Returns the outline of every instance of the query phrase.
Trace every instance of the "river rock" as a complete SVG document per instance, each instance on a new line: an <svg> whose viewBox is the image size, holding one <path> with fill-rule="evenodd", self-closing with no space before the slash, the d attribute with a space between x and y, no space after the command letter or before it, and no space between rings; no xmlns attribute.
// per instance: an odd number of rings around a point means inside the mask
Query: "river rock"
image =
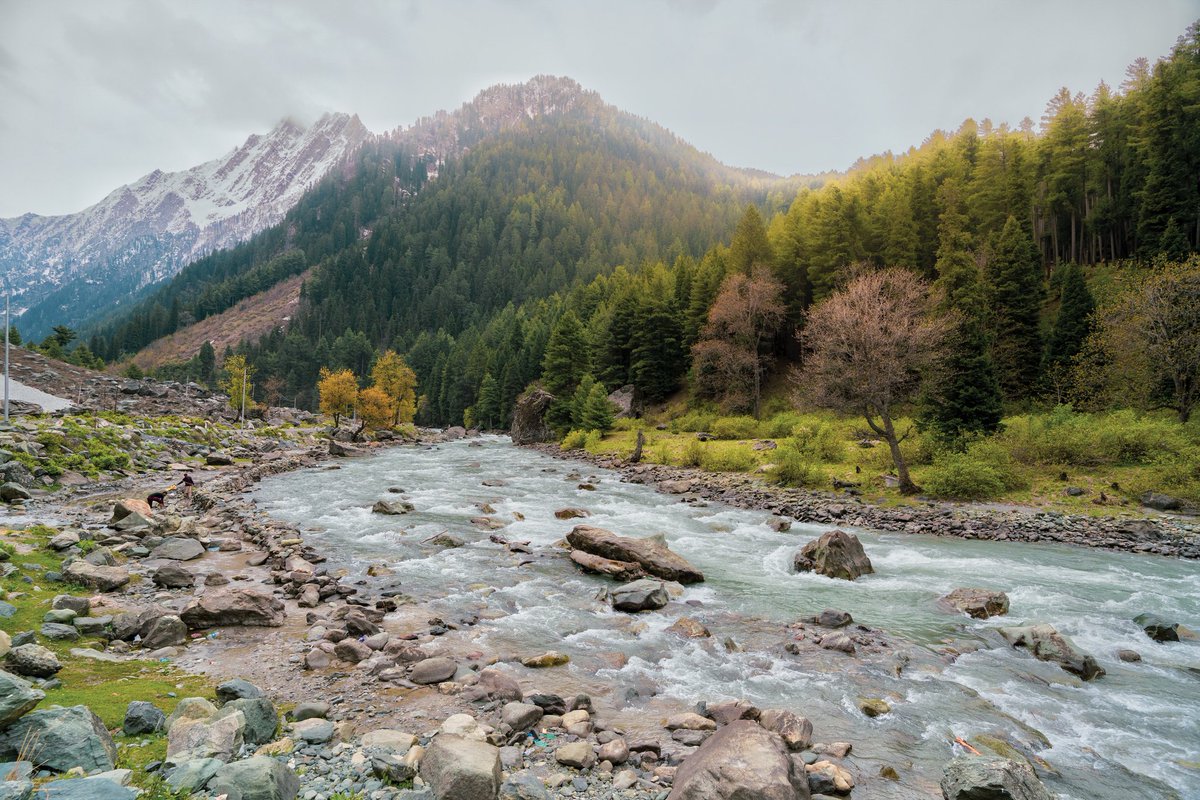
<svg viewBox="0 0 1200 800"><path fill-rule="evenodd" d="M457 671L457 665L454 660L443 657L432 657L413 664L408 679L414 683L424 685L440 683L451 679Z"/></svg>
<svg viewBox="0 0 1200 800"><path fill-rule="evenodd" d="M417 737L409 733L393 729L377 729L366 733L361 738L360 743L361 747L385 750L401 755L406 754L418 741Z"/></svg>
<svg viewBox="0 0 1200 800"><path fill-rule="evenodd" d="M165 540L151 551L148 558L155 559L162 559L174 561L189 561L200 557L204 552L204 547L195 539L184 537L172 537Z"/></svg>
<svg viewBox="0 0 1200 800"><path fill-rule="evenodd" d="M891 712L891 707L885 700L878 698L871 698L863 697L858 699L857 705L860 711L868 717L873 718L885 715Z"/></svg>
<svg viewBox="0 0 1200 800"><path fill-rule="evenodd" d="M53 550L62 551L79 544L80 540L78 533L71 531L65 531L51 538L48 543Z"/></svg>
<svg viewBox="0 0 1200 800"><path fill-rule="evenodd" d="M347 638L339 642L335 645L334 652L337 657L345 661L356 663L363 661L371 657L374 651L364 643L355 639Z"/></svg>
<svg viewBox="0 0 1200 800"><path fill-rule="evenodd" d="M240 699L247 699L260 698L265 696L262 690L244 679L237 678L223 682L216 687L215 692L218 701L221 705Z"/></svg>
<svg viewBox="0 0 1200 800"><path fill-rule="evenodd" d="M470 702L478 700L521 701L523 697L523 692L515 679L495 668L486 668L479 672L477 681L463 693L465 698Z"/></svg>
<svg viewBox="0 0 1200 800"><path fill-rule="evenodd" d="M539 722L544 714L540 706L518 702L509 702L501 710L501 720L516 732L520 732L531 728Z"/></svg>
<svg viewBox="0 0 1200 800"><path fill-rule="evenodd" d="M67 580L104 592L115 590L127 584L131 576L125 567L113 566L97 566L82 560L75 560L64 571L64 575Z"/></svg>
<svg viewBox="0 0 1200 800"><path fill-rule="evenodd" d="M758 800L801 800L809 797L807 777L798 773L783 739L752 721L740 720L732 723L714 733L678 767L668 800L741 800L746 797Z"/></svg>
<svg viewBox="0 0 1200 800"><path fill-rule="evenodd" d="M401 515L413 512L415 508L412 503L400 500L395 500L381 499L372 506L372 513L388 515Z"/></svg>
<svg viewBox="0 0 1200 800"><path fill-rule="evenodd" d="M1005 592L980 588L970 588L960 587L953 590L948 594L940 598L938 602L943 607L955 610L977 619L986 619L990 617L1007 614L1009 607L1009 599Z"/></svg>
<svg viewBox="0 0 1200 800"><path fill-rule="evenodd" d="M133 736L154 733L164 729L166 722L166 715L152 703L145 701L131 701L128 706L124 718L122 728L123 733L128 736Z"/></svg>
<svg viewBox="0 0 1200 800"><path fill-rule="evenodd" d="M90 598L64 594L61 594L54 597L51 605L52 609L73 611L78 616L86 616L90 611Z"/></svg>
<svg viewBox="0 0 1200 800"><path fill-rule="evenodd" d="M31 761L55 772L65 772L75 767L82 767L85 772L113 770L116 747L103 722L85 705L64 708L58 707L29 712L0 734L0 758L8 758L22 752Z"/></svg>
<svg viewBox="0 0 1200 800"><path fill-rule="evenodd" d="M114 504L112 515L109 521L109 525L120 521L132 514L139 514L145 517L150 517L153 513L149 505L144 499L134 498L125 498Z"/></svg>
<svg viewBox="0 0 1200 800"><path fill-rule="evenodd" d="M851 580L874 572L872 565L856 536L840 530L834 530L824 534L817 539L809 542L794 556L793 565L796 572L816 572L829 577Z"/></svg>
<svg viewBox="0 0 1200 800"><path fill-rule="evenodd" d="M1178 623L1170 622L1155 614L1147 612L1139 615L1132 620L1155 642L1179 642Z"/></svg>
<svg viewBox="0 0 1200 800"><path fill-rule="evenodd" d="M546 412L555 400L555 396L538 387L531 387L519 396L514 407L512 426L509 434L514 444L521 445L552 441L557 437L545 421Z"/></svg>
<svg viewBox="0 0 1200 800"><path fill-rule="evenodd" d="M46 696L41 690L33 688L32 684L17 676L0 670L0 730L33 709Z"/></svg>
<svg viewBox="0 0 1200 800"><path fill-rule="evenodd" d="M700 622L692 618L684 616L677 619L666 631L687 638L707 638L711 637L711 632Z"/></svg>
<svg viewBox="0 0 1200 800"><path fill-rule="evenodd" d="M136 800L140 793L140 789L124 786L113 778L105 775L75 779L60 779L43 784L38 800Z"/></svg>
<svg viewBox="0 0 1200 800"><path fill-rule="evenodd" d="M778 709L768 709L760 712L759 723L767 730L779 735L790 751L795 752L805 750L810 746L813 729L812 723L806 718L798 715L788 710Z"/></svg>
<svg viewBox="0 0 1200 800"><path fill-rule="evenodd" d="M214 758L191 759L179 763L167 778L167 784L175 791L181 793L194 792L200 789L211 780L218 770L223 766L223 762Z"/></svg>
<svg viewBox="0 0 1200 800"><path fill-rule="evenodd" d="M272 741L278 727L278 713L269 698L261 697L244 697L229 701L219 710L215 718L220 718L239 712L244 716L245 722L243 737L246 744L261 745Z"/></svg>
<svg viewBox="0 0 1200 800"><path fill-rule="evenodd" d="M944 800L1052 800L1052 797L1027 764L998 757L980 756L959 756L950 762L946 768L941 783Z"/></svg>
<svg viewBox="0 0 1200 800"><path fill-rule="evenodd" d="M607 558L576 549L570 552L570 559L586 572L606 575L618 581L631 581L642 577L646 574L639 564Z"/></svg>
<svg viewBox="0 0 1200 800"><path fill-rule="evenodd" d="M0 484L0 501L8 503L13 503L18 501L31 499L32 496L28 489L15 482L10 481Z"/></svg>
<svg viewBox="0 0 1200 800"><path fill-rule="evenodd" d="M159 648L183 645L187 642L188 632L187 625L176 615L164 615L151 621L142 637L141 647L146 650L154 650Z"/></svg>
<svg viewBox="0 0 1200 800"><path fill-rule="evenodd" d="M1140 498L1142 505L1156 510L1165 511L1175 511L1181 508L1181 501L1177 498L1162 493L1147 491Z"/></svg>
<svg viewBox="0 0 1200 800"><path fill-rule="evenodd" d="M433 739L420 763L420 776L432 789L437 800L495 800L499 791L501 775L501 766L498 748L484 742L441 733Z"/></svg>
<svg viewBox="0 0 1200 800"><path fill-rule="evenodd" d="M319 744L331 741L336 734L336 728L331 721L323 719L309 719L295 722L291 726L291 730L294 737L310 744Z"/></svg>
<svg viewBox="0 0 1200 800"><path fill-rule="evenodd" d="M579 518L585 518L590 516L590 512L582 508L568 507L554 511L555 518L561 520L567 520Z"/></svg>
<svg viewBox="0 0 1200 800"><path fill-rule="evenodd" d="M0 659L4 659L12 647L11 638L7 632L0 630Z"/></svg>
<svg viewBox="0 0 1200 800"><path fill-rule="evenodd" d="M59 623L49 622L43 624L38 631L43 638L55 641L77 641L80 636L79 631L74 626Z"/></svg>
<svg viewBox="0 0 1200 800"><path fill-rule="evenodd" d="M664 544L653 539L638 539L620 536L608 530L588 525L577 525L566 537L569 544L579 550L613 560L637 563L650 574L660 578L686 584L704 581L702 573L679 555L673 552Z"/></svg>
<svg viewBox="0 0 1200 800"><path fill-rule="evenodd" d="M554 651L546 651L548 652L535 656L526 657L521 660L522 665L528 668L546 668L564 665L570 662L569 657L565 654Z"/></svg>
<svg viewBox="0 0 1200 800"><path fill-rule="evenodd" d="M197 758L215 758L227 762L235 758L244 743L245 717L239 710L223 717L193 718L172 718L169 722L167 754L169 762L174 763Z"/></svg>
<svg viewBox="0 0 1200 800"><path fill-rule="evenodd" d="M24 644L11 649L6 656L6 664L11 672L22 676L38 678L51 678L63 667L53 652L37 644Z"/></svg>
<svg viewBox="0 0 1200 800"><path fill-rule="evenodd" d="M1028 649L1030 653L1040 660L1057 663L1065 670L1085 680L1090 680L1105 675L1105 670L1098 665L1093 657L1080 651L1065 637L1060 634L1053 626L1046 624L1036 624L1027 626L1003 627L999 629L1000 635L1014 647Z"/></svg>
<svg viewBox="0 0 1200 800"><path fill-rule="evenodd" d="M610 593L612 606L615 610L635 613L645 610L654 610L662 608L669 602L669 596L663 583L650 579L641 579L613 588Z"/></svg>
<svg viewBox="0 0 1200 800"><path fill-rule="evenodd" d="M585 739L560 746L554 752L555 760L560 764L582 770L590 768L595 762L596 756L590 742Z"/></svg>
<svg viewBox="0 0 1200 800"><path fill-rule="evenodd" d="M285 616L283 603L273 597L251 589L234 588L207 592L189 602L179 616L190 629L195 629L226 625L279 627L283 624Z"/></svg>
<svg viewBox="0 0 1200 800"><path fill-rule="evenodd" d="M219 768L207 787L209 793L214 796L225 794L232 798L236 797L242 800L293 800L299 792L300 783L296 773L279 760L266 756L256 756L228 764Z"/></svg>

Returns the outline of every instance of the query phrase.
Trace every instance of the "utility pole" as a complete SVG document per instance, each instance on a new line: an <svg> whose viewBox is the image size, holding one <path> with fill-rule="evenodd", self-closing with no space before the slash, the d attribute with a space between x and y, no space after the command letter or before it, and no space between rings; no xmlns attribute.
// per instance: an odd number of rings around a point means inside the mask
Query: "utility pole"
<svg viewBox="0 0 1200 800"><path fill-rule="evenodd" d="M10 304L11 286L7 276L5 276L5 295L6 305L4 339L4 397L3 418L5 426L9 423L10 415L9 365L10 357L10 330L11 326L10 315Z"/></svg>
<svg viewBox="0 0 1200 800"><path fill-rule="evenodd" d="M245 428L245 415L246 393L248 366L244 364L243 369L243 383L241 397L241 419L242 427Z"/></svg>

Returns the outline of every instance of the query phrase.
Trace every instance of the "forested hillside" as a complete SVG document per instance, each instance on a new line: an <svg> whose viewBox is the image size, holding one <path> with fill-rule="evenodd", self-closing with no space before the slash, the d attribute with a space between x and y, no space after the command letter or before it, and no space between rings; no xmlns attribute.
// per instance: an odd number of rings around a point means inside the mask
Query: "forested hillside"
<svg viewBox="0 0 1200 800"><path fill-rule="evenodd" d="M389 347L403 353L417 375L420 421L506 426L516 395L538 378L561 399L556 420L565 428L596 381L609 390L632 382L646 399L658 400L687 385L694 399L718 401L730 410L753 410L764 381L799 355L796 337L808 309L857 275L887 266L908 268L925 277L960 324L951 359L962 379L939 386L928 402L949 410L939 422L951 431L999 420L999 403L1071 399L1098 320L1091 310L1124 287L1197 249L1200 232L1200 25L1192 25L1169 57L1154 65L1139 60L1119 88L1101 84L1090 96L1064 89L1050 100L1040 125L1027 120L1017 127L968 120L955 132L939 131L906 153L875 156L823 185L800 187L723 168L658 127L591 101L481 138L469 151L440 165L437 179L423 185L425 162L389 141L364 147L353 170L321 185L278 227L244 246L200 262L133 315L101 332L91 345L108 359L130 352L190 319L209 315L280 278L320 265L304 289L300 312L285 329L240 349L282 395L314 406L317 370L322 366L350 368L364 382L376 355ZM1149 384L1146 398L1166 390Z"/></svg>

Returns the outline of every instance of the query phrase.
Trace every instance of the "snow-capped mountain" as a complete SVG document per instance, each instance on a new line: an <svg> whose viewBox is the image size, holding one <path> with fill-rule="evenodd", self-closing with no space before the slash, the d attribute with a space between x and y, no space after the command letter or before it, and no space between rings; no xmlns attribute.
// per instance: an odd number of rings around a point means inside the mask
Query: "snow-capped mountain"
<svg viewBox="0 0 1200 800"><path fill-rule="evenodd" d="M55 324L71 325L139 295L146 288L173 276L185 265L208 252L233 245L280 221L303 194L371 136L356 115L328 114L307 128L287 119L265 135L253 135L227 155L180 172L167 173L157 170L126 186L120 187L96 204L80 212L61 216L26 215L12 219L0 219L0 267L11 281L16 303L24 312L19 324L26 334L39 337Z"/></svg>

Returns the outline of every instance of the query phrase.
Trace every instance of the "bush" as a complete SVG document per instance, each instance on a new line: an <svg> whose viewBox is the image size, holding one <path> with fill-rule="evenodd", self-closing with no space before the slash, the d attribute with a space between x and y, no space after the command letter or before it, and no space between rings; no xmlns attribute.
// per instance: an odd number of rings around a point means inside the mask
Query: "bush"
<svg viewBox="0 0 1200 800"><path fill-rule="evenodd" d="M704 458L707 449L702 443L697 440L691 440L684 449L680 459L680 465L696 467L700 466Z"/></svg>
<svg viewBox="0 0 1200 800"><path fill-rule="evenodd" d="M1190 446L1185 429L1173 420L1140 415L1128 409L1102 414L1077 413L1068 405L1059 405L1051 413L1022 415L1008 420L1002 438L1015 459L1027 465L1066 465L1080 467L1146 464L1185 452Z"/></svg>
<svg viewBox="0 0 1200 800"><path fill-rule="evenodd" d="M813 462L810 457L802 453L794 447L788 446L779 448L775 452L775 462L768 472L768 476L775 482L785 486L814 488L824 484L827 476Z"/></svg>
<svg viewBox="0 0 1200 800"><path fill-rule="evenodd" d="M713 423L710 430L711 434L717 439L724 440L741 440L754 438L758 430L758 421L749 416L719 417Z"/></svg>
<svg viewBox="0 0 1200 800"><path fill-rule="evenodd" d="M673 432L692 432L709 431L718 417L713 413L695 410L688 413L671 421L669 429Z"/></svg>
<svg viewBox="0 0 1200 800"><path fill-rule="evenodd" d="M998 497L1009 491L1028 487L1028 482L1014 464L1008 452L1001 443L990 439L984 439L970 444L965 452L946 452L936 457L932 465L925 473L922 482L926 491L936 497L960 499L984 499Z"/></svg>
<svg viewBox="0 0 1200 800"><path fill-rule="evenodd" d="M790 436L794 428L805 421L806 416L794 411L786 411L774 415L759 424L759 435L765 438L778 439Z"/></svg>
<svg viewBox="0 0 1200 800"><path fill-rule="evenodd" d="M588 432L583 430L575 429L569 432L563 439L560 448L563 450L570 450L581 449L585 447L587 440Z"/></svg>
<svg viewBox="0 0 1200 800"><path fill-rule="evenodd" d="M595 453L598 449L603 437L602 431L596 430L591 430L586 433L583 444L583 448L590 453Z"/></svg>
<svg viewBox="0 0 1200 800"><path fill-rule="evenodd" d="M710 447L704 449L700 465L704 470L714 472L746 472L754 469L758 462L750 450L739 447Z"/></svg>
<svg viewBox="0 0 1200 800"><path fill-rule="evenodd" d="M825 422L818 421L805 424L798 424L792 430L791 447L811 460L833 463L842 462L846 457L846 443L841 434L834 426Z"/></svg>

